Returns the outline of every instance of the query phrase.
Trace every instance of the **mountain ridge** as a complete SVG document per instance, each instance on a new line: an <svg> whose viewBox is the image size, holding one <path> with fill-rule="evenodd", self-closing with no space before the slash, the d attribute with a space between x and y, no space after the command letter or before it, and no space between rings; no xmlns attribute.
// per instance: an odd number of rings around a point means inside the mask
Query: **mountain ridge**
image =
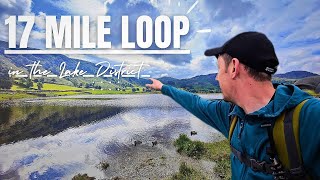
<svg viewBox="0 0 320 180"><path fill-rule="evenodd" d="M5 67L0 69L8 71L9 67L13 65L20 69L27 71L26 64L32 64L36 61L41 61L43 69L49 70L56 74L60 73L59 66L62 62L66 62L68 66L75 67L79 61L81 68L90 74L94 74L99 69L94 63L80 59L70 58L64 55L36 55L38 54L30 55L10 55L4 54L4 49L7 49L7 42L0 41L0 56L1 66ZM162 83L189 90L219 91L219 83L215 80L217 73L212 73L205 75L198 75L190 78L186 78L178 79L171 77L164 77L158 78ZM66 78L66 80L61 80L61 84L72 85L77 86L81 82L96 81L100 81L104 84L108 84L105 82L109 82L109 86L103 88L109 88L112 80L112 88L118 88L126 86L132 86L136 85L143 86L151 81L147 79L129 78L121 78L120 80L115 77L111 78L100 78L88 79L78 77L74 78ZM306 71L293 71L280 74L275 74L273 78L282 81L282 79L298 79L306 77L318 75L314 73ZM0 75L5 74L3 71Z"/></svg>

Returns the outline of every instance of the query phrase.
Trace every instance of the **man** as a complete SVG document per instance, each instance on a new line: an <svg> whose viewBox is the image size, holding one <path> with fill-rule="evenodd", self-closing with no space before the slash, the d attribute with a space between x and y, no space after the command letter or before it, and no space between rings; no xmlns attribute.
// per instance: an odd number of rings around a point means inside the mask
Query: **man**
<svg viewBox="0 0 320 180"><path fill-rule="evenodd" d="M212 101L203 99L198 96L161 83L161 82L155 79L151 79L153 83L145 85L156 90L161 90L162 93L170 97L204 122L221 132L225 137L229 136L231 117L236 116L238 120L231 137L230 145L235 149L231 152L232 179L274 179L273 172L266 172L266 169L270 170L273 166L268 166L265 164L273 164L269 151L271 142L267 128L263 127L267 123L275 124L274 122L282 113L295 107L304 100L309 99L303 106L300 113L299 136L303 165L308 175L316 179L320 179L320 133L318 132L320 128L320 101L314 98L293 85L273 85L271 81L271 76L276 72L278 64L278 60L271 42L264 34L256 32L246 32L238 35L229 40L221 47L210 49L205 52L206 56L217 56L218 72L216 78L219 82L223 96L223 100ZM259 170L253 164L248 164L243 157L252 157L258 162L262 162Z"/></svg>

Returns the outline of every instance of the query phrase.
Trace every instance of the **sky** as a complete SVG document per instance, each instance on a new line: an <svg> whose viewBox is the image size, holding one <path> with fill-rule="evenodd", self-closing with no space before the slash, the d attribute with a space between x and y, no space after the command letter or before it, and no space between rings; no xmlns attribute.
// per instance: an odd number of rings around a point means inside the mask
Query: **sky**
<svg viewBox="0 0 320 180"><path fill-rule="evenodd" d="M320 0L314 0L218 0L92 0L88 1L82 0L1 0L0 6L0 40L8 41L8 26L4 23L6 18L12 15L25 15L36 16L36 20L29 40L28 47L41 48L45 47L45 16L51 15L90 16L90 40L96 41L96 17L106 15L111 16L111 22L106 24L111 30L111 36L107 37L112 43L112 49L121 49L121 16L129 15L130 40L135 40L135 27L136 19L142 15L149 15L153 20L160 15L165 15L171 17L178 15L186 15L190 22L190 29L188 34L181 38L181 49L190 49L192 54L184 55L67 55L70 57L90 61L95 63L107 60L113 64L119 64L123 61L129 64L142 63L150 65L143 70L154 78L166 76L177 78L188 78L198 75L217 73L216 58L204 56L204 51L209 48L220 46L226 41L239 33L247 31L258 31L266 34L273 43L280 63L277 74L297 70L311 71L320 75ZM23 30L22 26L17 27L18 35Z"/></svg>

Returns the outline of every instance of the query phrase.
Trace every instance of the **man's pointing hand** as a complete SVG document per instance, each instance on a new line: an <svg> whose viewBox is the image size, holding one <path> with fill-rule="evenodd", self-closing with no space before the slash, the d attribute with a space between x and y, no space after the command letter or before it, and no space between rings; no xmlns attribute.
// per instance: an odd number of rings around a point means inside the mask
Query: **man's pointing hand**
<svg viewBox="0 0 320 180"><path fill-rule="evenodd" d="M160 81L152 78L149 79L152 81L152 84L146 84L146 87L148 87L155 90L161 90L161 89L163 85Z"/></svg>

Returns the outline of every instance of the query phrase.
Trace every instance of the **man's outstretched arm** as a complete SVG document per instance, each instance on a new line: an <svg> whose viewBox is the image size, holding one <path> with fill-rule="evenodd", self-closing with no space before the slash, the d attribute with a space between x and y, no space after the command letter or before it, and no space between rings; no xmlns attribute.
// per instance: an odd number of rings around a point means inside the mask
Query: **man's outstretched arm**
<svg viewBox="0 0 320 180"><path fill-rule="evenodd" d="M158 80L151 78L152 84L146 84L147 87L157 90L161 90L162 93L170 97L187 110L200 119L209 125L221 132L224 136L228 137L229 127L230 127L228 114L230 109L230 104L222 100L214 101L207 100L202 98L197 95L172 87L173 86L164 85Z"/></svg>

